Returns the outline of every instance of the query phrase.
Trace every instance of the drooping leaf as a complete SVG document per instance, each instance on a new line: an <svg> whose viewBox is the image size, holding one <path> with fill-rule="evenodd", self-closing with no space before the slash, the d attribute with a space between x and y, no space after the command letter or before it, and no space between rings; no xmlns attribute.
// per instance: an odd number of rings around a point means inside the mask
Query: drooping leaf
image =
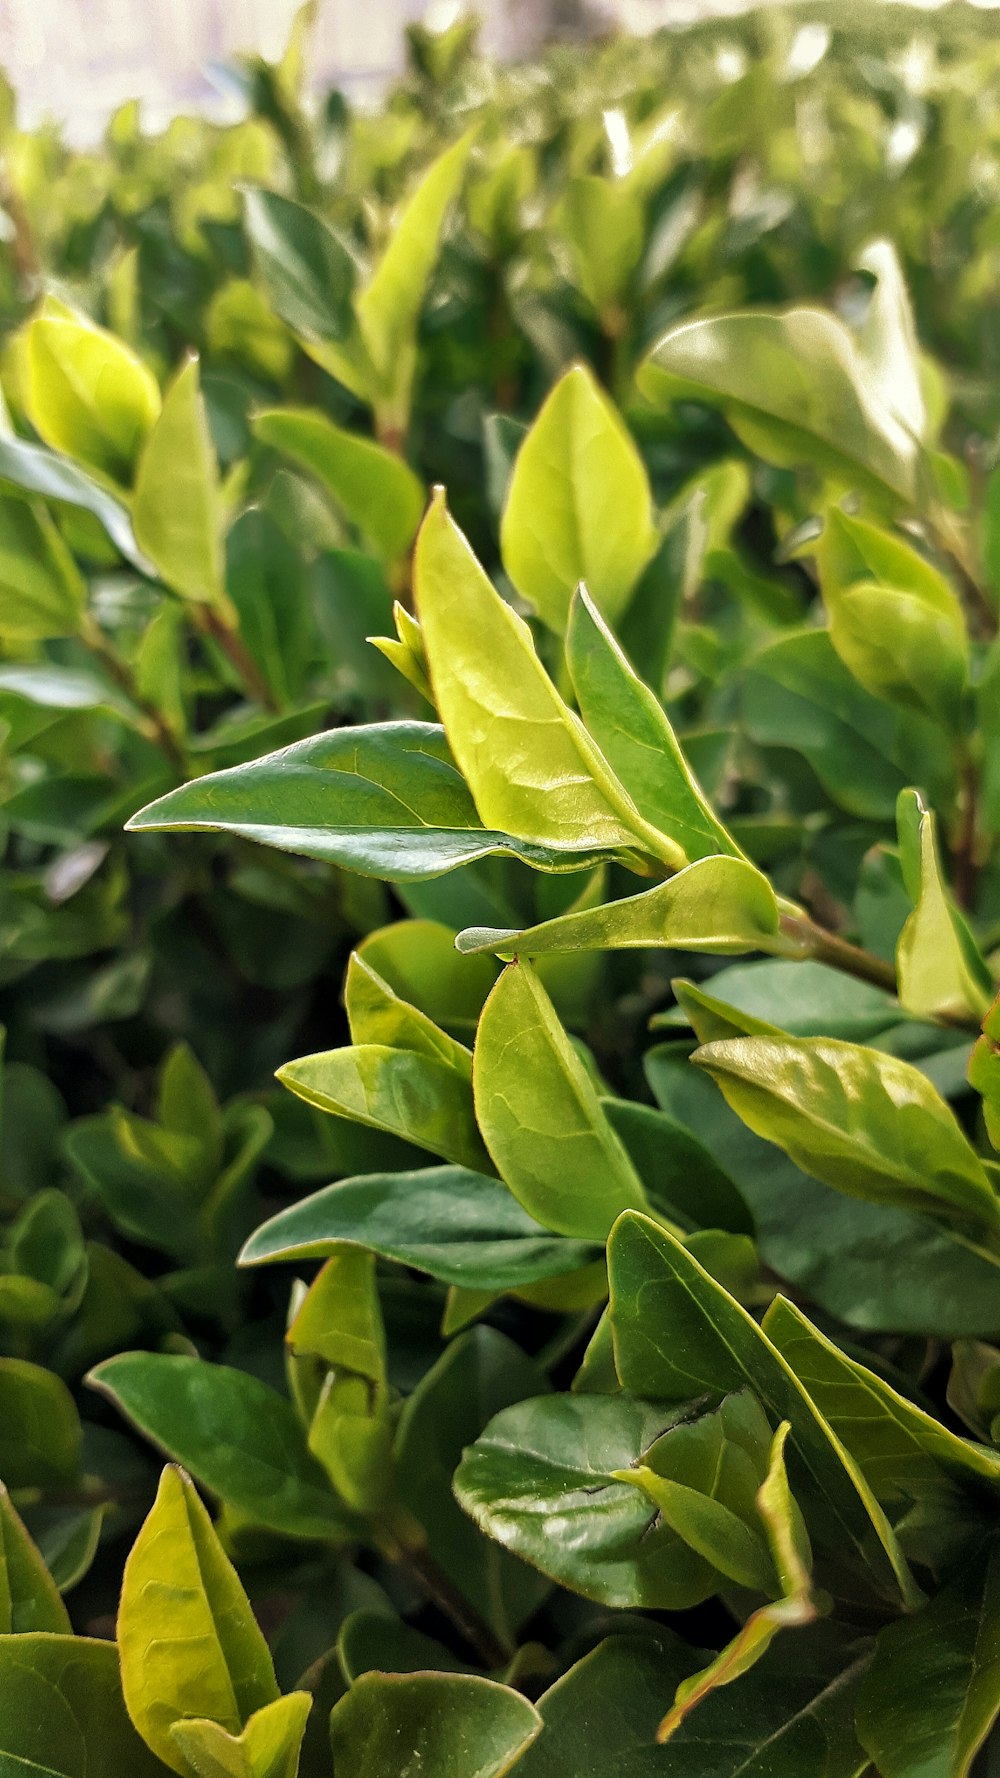
<svg viewBox="0 0 1000 1778"><path fill-rule="evenodd" d="M419 881L497 852L520 857L541 869L576 870L600 856L593 847L577 853L525 841L482 827L474 803L450 753L441 728L429 723L397 722L330 731L244 765L207 775L168 794L131 818L129 829L213 830L234 833L283 850L397 881Z"/></svg>
<svg viewBox="0 0 1000 1778"><path fill-rule="evenodd" d="M753 1131L785 1149L793 1161L834 1188L865 1199L917 1209L993 1231L1000 1223L1000 1198L949 1107L917 1068L895 1057L857 1045L819 1038L751 1037L706 1045L697 1054L696 1063L710 1072L734 1110Z"/></svg>
<svg viewBox="0 0 1000 1778"><path fill-rule="evenodd" d="M599 1251L589 1243L555 1237L525 1212L507 1187L498 1180L457 1167L434 1167L423 1170L342 1180L279 1212L256 1231L242 1250L241 1264L252 1265L273 1260L323 1258L334 1245L348 1240L455 1286L503 1290L570 1273L590 1263Z"/></svg>
<svg viewBox="0 0 1000 1778"><path fill-rule="evenodd" d="M640 387L652 399L661 402L693 397L720 407L744 441L769 461L791 466L810 465L842 487L870 487L910 504L916 493L917 443L874 391L865 361L846 325L823 311L800 307L780 314L757 311L686 323L661 339L639 374Z"/></svg>
<svg viewBox="0 0 1000 1778"><path fill-rule="evenodd" d="M185 1356L134 1352L121 1354L98 1366L87 1379L160 1448L196 1476L208 1489L253 1521L294 1536L336 1541L345 1531L345 1521L319 1467L309 1455L300 1425L289 1402L256 1378L235 1369Z"/></svg>
<svg viewBox="0 0 1000 1778"><path fill-rule="evenodd" d="M347 336L351 319L350 298L357 274L356 261L335 231L314 212L280 193L249 187L245 193L245 218L254 267L274 312L296 333L311 341L339 340Z"/></svg>
<svg viewBox="0 0 1000 1778"><path fill-rule="evenodd" d="M489 1171L489 1158L476 1126L471 1085L467 1071L457 1069L444 1060L411 1048L395 1048L385 1044L367 1043L305 1057L286 1064L277 1072L282 1083L310 1105L400 1137L475 1172Z"/></svg>
<svg viewBox="0 0 1000 1778"><path fill-rule="evenodd" d="M505 955L661 947L718 954L740 954L778 944L779 916L774 893L766 878L745 860L726 856L699 859L656 888L594 908L564 914L533 928L515 931L474 927L459 935L458 944L464 955L489 949Z"/></svg>

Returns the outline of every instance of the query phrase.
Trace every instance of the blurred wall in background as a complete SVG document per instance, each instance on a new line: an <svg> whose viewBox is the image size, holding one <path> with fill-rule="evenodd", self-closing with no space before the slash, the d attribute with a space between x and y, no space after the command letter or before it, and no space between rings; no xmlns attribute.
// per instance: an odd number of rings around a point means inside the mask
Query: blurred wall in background
<svg viewBox="0 0 1000 1778"><path fill-rule="evenodd" d="M92 142L115 107L128 98L142 97L147 127L159 127L179 110L195 107L226 117L237 104L216 64L246 49L277 55L299 0L0 0L0 63L15 82L24 123L31 127L47 115L65 121L74 140ZM401 65L401 33L406 22L440 12L464 10L450 0L321 0L311 59L317 81L339 81L356 97L377 92ZM700 16L744 11L754 0L480 0L473 4L484 21L484 45L504 57L530 53L552 32L573 33L604 20L641 33L666 24L683 25ZM936 5L940 0L914 0L915 4Z"/></svg>

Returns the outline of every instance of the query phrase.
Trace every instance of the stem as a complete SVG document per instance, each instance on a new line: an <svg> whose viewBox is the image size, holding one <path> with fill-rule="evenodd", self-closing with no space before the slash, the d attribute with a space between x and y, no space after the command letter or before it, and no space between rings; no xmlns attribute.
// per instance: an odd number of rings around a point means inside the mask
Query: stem
<svg viewBox="0 0 1000 1778"><path fill-rule="evenodd" d="M257 663L246 646L237 628L226 622L219 612L209 605L195 606L196 621L201 629L215 641L232 665L245 689L253 699L272 712L278 712L278 705Z"/></svg>
<svg viewBox="0 0 1000 1778"><path fill-rule="evenodd" d="M807 955L836 969L895 994L897 985L894 967L880 957L855 945L817 924L805 915L782 914L780 921L780 931Z"/></svg>
<svg viewBox="0 0 1000 1778"><path fill-rule="evenodd" d="M385 1554L408 1571L432 1602L445 1615L488 1670L495 1671L507 1665L511 1652L500 1640L489 1625L466 1599L428 1551L422 1528L415 1521L402 1523L402 1515L393 1515L380 1543Z"/></svg>
<svg viewBox="0 0 1000 1778"><path fill-rule="evenodd" d="M89 649L100 661L116 685L143 714L147 721L149 738L158 746L178 777L183 780L188 774L184 754L176 737L159 708L139 691L135 675L127 661L122 657L93 620L88 617L82 632L82 638Z"/></svg>
<svg viewBox="0 0 1000 1778"><path fill-rule="evenodd" d="M977 844L978 840L978 777L974 762L967 755L961 764L961 783L959 803L959 825L953 848L954 862L954 890L957 901L962 908L968 910L973 902L978 872Z"/></svg>

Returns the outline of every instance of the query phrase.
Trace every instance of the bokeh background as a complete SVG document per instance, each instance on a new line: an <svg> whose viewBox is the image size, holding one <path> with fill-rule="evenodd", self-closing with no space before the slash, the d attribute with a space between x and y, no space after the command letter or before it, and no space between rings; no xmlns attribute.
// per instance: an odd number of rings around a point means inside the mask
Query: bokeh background
<svg viewBox="0 0 1000 1778"><path fill-rule="evenodd" d="M278 55L298 0L0 0L0 60L18 91L21 121L30 128L49 116L65 122L70 138L84 145L95 141L112 110L127 99L141 97L148 128L164 126L178 110L197 108L223 120L239 111L240 101L223 64L242 50ZM483 20L483 45L489 52L510 57L531 53L552 35L588 35L615 26L640 34L666 26L683 27L699 17L745 12L755 0L482 0L474 9ZM462 9L454 0L319 0L313 48L313 76L321 85L336 80L356 99L376 96L402 65L402 27L414 20L444 19ZM857 0L859 15L869 15L880 0ZM925 9L935 9L943 0L912 0ZM1000 0L978 0L978 4L995 9Z"/></svg>

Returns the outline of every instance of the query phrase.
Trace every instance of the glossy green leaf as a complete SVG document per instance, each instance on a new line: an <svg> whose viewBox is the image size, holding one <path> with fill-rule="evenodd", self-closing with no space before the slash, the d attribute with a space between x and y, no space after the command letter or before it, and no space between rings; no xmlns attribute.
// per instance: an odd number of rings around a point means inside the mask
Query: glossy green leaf
<svg viewBox="0 0 1000 1778"><path fill-rule="evenodd" d="M344 1532L344 1520L318 1466L308 1454L299 1423L289 1402L256 1378L235 1369L185 1356L134 1352L121 1354L98 1366L87 1379L156 1445L187 1469L212 1492L253 1521L294 1536L336 1541Z"/></svg>
<svg viewBox="0 0 1000 1778"><path fill-rule="evenodd" d="M791 466L810 465L842 487L872 487L910 505L916 493L917 447L911 435L878 397L854 339L845 324L819 309L799 308L780 314L758 311L689 322L664 336L640 372L640 385L650 398L662 403L692 397L720 407L744 441L769 461Z"/></svg>
<svg viewBox="0 0 1000 1778"><path fill-rule="evenodd" d="M430 723L400 722L334 730L249 763L209 775L164 796L131 818L130 829L214 830L234 833L283 850L398 881L418 881L498 852L522 858L541 869L576 870L599 855L593 847L577 852L536 845L484 828L440 728Z"/></svg>
<svg viewBox="0 0 1000 1778"><path fill-rule="evenodd" d="M765 748L790 748L804 755L833 804L862 819L892 821L899 792L916 781L923 785L934 803L946 806L954 793L954 773L948 750L941 747L940 731L925 718L875 699L860 686L840 660L826 631L799 631L768 646L750 661L742 678L741 700L745 727L752 740Z"/></svg>
<svg viewBox="0 0 1000 1778"><path fill-rule="evenodd" d="M481 1677L458 1674L426 1674L402 1675L371 1673L361 1676L333 1711L330 1728L335 1765L353 1778L387 1778L389 1771L431 1771L443 1778L504 1778L539 1732L541 1722L534 1706L516 1691Z"/></svg>
<svg viewBox="0 0 1000 1778"><path fill-rule="evenodd" d="M995 1542L963 1567L961 1572L917 1614L883 1629L859 1700L857 1718L859 1737L884 1778L968 1778L974 1757L1000 1712L1000 1657L997 1644L1000 1619L1000 1549Z"/></svg>
<svg viewBox="0 0 1000 1778"><path fill-rule="evenodd" d="M537 1573L492 1539L484 1537L456 1500L454 1480L464 1449L476 1440L492 1417L510 1404L540 1395L548 1386L544 1372L514 1341L490 1326L477 1326L452 1340L403 1405L394 1449L397 1498L422 1531L429 1556L489 1624L503 1647L514 1650L519 1629L537 1612L549 1588Z"/></svg>
<svg viewBox="0 0 1000 1778"><path fill-rule="evenodd" d="M654 1757L655 1730L678 1683L685 1678L697 1660L696 1650L659 1624L647 1634L630 1633L609 1636L563 1674L537 1701L543 1725L541 1735L515 1768L521 1778L624 1778L627 1762Z"/></svg>
<svg viewBox="0 0 1000 1778"><path fill-rule="evenodd" d="M567 661L583 721L646 821L676 841L690 859L716 854L741 856L739 848L710 807L689 766L661 704L636 673L602 617L588 585L580 587L573 598L567 640Z"/></svg>
<svg viewBox="0 0 1000 1778"><path fill-rule="evenodd" d="M560 1234L603 1242L621 1209L645 1207L647 1195L623 1145L606 1116L592 1082L559 1021L545 988L528 964L512 964L505 970L484 1007L476 1042L474 1066L475 1106L479 1127L497 1169L522 1207L542 1224Z"/></svg>
<svg viewBox="0 0 1000 1778"><path fill-rule="evenodd" d="M353 1242L381 1256L424 1271L446 1283L462 1287L503 1290L576 1271L596 1258L598 1249L586 1242L555 1238L523 1210L508 1188L498 1180L457 1167L435 1167L424 1170L342 1180L279 1212L252 1235L239 1256L247 1266L273 1260L323 1258L340 1242Z"/></svg>
<svg viewBox="0 0 1000 1778"><path fill-rule="evenodd" d="M518 1403L496 1416L464 1457L454 1482L459 1502L489 1534L565 1586L609 1607L684 1609L711 1595L719 1581L713 1566L670 1525L644 1490L620 1479L658 1441L668 1445L673 1425L682 1433L692 1411L619 1395L578 1394Z"/></svg>
<svg viewBox="0 0 1000 1778"><path fill-rule="evenodd" d="M916 1067L893 1056L837 1040L754 1037L707 1045L697 1053L696 1064L709 1070L728 1102L752 1131L783 1148L795 1163L836 1189L857 1197L917 1209L995 1231L1000 1223L1000 1200L992 1183L945 1101Z"/></svg>
<svg viewBox="0 0 1000 1778"><path fill-rule="evenodd" d="M751 1388L774 1419L791 1423L788 1459L793 1486L818 1554L866 1573L869 1585L885 1595L911 1601L919 1597L887 1520L866 1483L784 1359L751 1318L675 1239L645 1218L628 1213L616 1226L608 1251L616 1363L623 1387L672 1403L691 1399L692 1390L719 1399L726 1391Z"/></svg>
<svg viewBox="0 0 1000 1778"><path fill-rule="evenodd" d="M416 1049L367 1043L297 1059L284 1065L277 1073L282 1083L311 1106L398 1136L473 1171L489 1171L489 1158L476 1126L471 1085L466 1071Z"/></svg>
<svg viewBox="0 0 1000 1778"><path fill-rule="evenodd" d="M137 541L167 585L187 601L219 606L224 596L224 569L222 543L222 512L217 462L201 396L197 358L190 358L167 389L163 409L146 442L138 465L132 511Z"/></svg>
<svg viewBox="0 0 1000 1778"><path fill-rule="evenodd" d="M261 412L254 421L257 436L310 471L333 498L379 558L390 564L405 555L413 540L425 505L424 485L403 460L376 443L331 422L323 414L304 409L284 408Z"/></svg>
<svg viewBox="0 0 1000 1778"><path fill-rule="evenodd" d="M15 1509L6 1488L0 1482L0 1636L39 1632L66 1634L71 1632L70 1620L55 1583L40 1553Z"/></svg>
<svg viewBox="0 0 1000 1778"><path fill-rule="evenodd" d="M349 1370L382 1388L385 1381L385 1334L378 1298L372 1254L344 1245L335 1250L313 1282L290 1324L285 1340L294 1351L317 1355L333 1368Z"/></svg>
<svg viewBox="0 0 1000 1778"><path fill-rule="evenodd" d="M923 1333L932 1326L946 1339L964 1333L989 1334L996 1323L997 1264L926 1215L847 1197L806 1174L772 1144L755 1136L722 1099L707 1074L690 1066L686 1049L663 1046L646 1054L646 1071L658 1103L712 1158L751 1208L761 1251L769 1266L837 1318L863 1330Z"/></svg>
<svg viewBox="0 0 1000 1778"><path fill-rule="evenodd" d="M6 1778L89 1778L102 1769L126 1773L132 1778L163 1778L166 1769L138 1737L127 1715L122 1696L118 1656L114 1642L40 1633L0 1638L0 1695L4 1699L0 1726L0 1770Z"/></svg>
<svg viewBox="0 0 1000 1778"><path fill-rule="evenodd" d="M31 322L27 336L27 397L31 421L45 443L120 483L130 484L136 455L160 412L160 396L156 380L131 350L111 334L68 311L60 314L42 313Z"/></svg>
<svg viewBox="0 0 1000 1778"><path fill-rule="evenodd" d="M779 915L774 893L766 878L745 860L724 856L702 858L656 888L594 908L559 916L538 926L519 931L473 928L459 935L458 944L464 954L490 949L504 955L662 947L719 954L738 954L779 945Z"/></svg>
<svg viewBox="0 0 1000 1778"><path fill-rule="evenodd" d="M118 1622L123 1691L130 1717L147 1744L173 1770L183 1774L189 1770L172 1732L174 1724L202 1716L232 1734L239 1734L253 1713L274 1701L278 1694L271 1658L242 1587L193 1486L183 1472L169 1467L164 1471L156 1501L133 1546L125 1568Z"/></svg>
<svg viewBox="0 0 1000 1778"><path fill-rule="evenodd" d="M418 537L415 560L416 597L435 699L456 758L472 792L480 817L536 843L581 852L602 848L649 851L675 868L686 861L679 848L645 823L577 717L563 702L536 654L527 626L498 596L437 495Z"/></svg>
<svg viewBox="0 0 1000 1778"><path fill-rule="evenodd" d="M371 1043L412 1050L444 1064L471 1080L472 1052L444 1031L420 1009L398 996L367 959L358 952L353 952L349 962L344 989L344 1000L352 1042L356 1046Z"/></svg>
<svg viewBox="0 0 1000 1778"><path fill-rule="evenodd" d="M584 581L595 606L612 624L616 623L656 546L649 482L639 452L615 409L584 364L576 364L554 386L517 453L501 526L501 548L505 569L515 587L553 631L563 633L576 587Z"/></svg>

